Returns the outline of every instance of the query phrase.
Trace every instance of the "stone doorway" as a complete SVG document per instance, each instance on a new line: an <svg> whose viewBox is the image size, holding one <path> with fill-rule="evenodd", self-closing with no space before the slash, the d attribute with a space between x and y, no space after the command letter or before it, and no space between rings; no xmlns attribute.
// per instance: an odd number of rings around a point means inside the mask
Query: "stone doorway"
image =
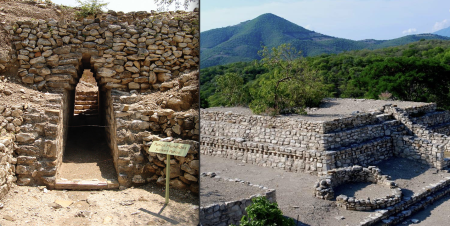
<svg viewBox="0 0 450 226"><path fill-rule="evenodd" d="M109 145L105 128L107 127L106 116L106 111L100 107L105 105L100 97L105 96L107 92L99 93L101 92L93 73L90 69L84 69L81 77L74 91L70 92L72 102L70 110L66 142L63 153L61 167L58 169L55 188L58 189L96 189L117 188L119 185L117 181L117 175L111 150Z"/></svg>

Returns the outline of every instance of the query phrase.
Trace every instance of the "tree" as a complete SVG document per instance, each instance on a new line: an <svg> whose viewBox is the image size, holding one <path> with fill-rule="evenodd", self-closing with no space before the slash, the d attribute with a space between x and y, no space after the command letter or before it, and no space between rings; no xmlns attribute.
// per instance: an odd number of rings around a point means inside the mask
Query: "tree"
<svg viewBox="0 0 450 226"><path fill-rule="evenodd" d="M289 44L283 44L275 48L275 47L270 50L268 47L264 46L262 50L257 53L262 57L261 62L265 65L269 67L277 67L281 68L279 75L274 84L273 91L273 108L278 115L280 108L280 95L279 90L280 84L290 81L294 76L298 75L300 68L296 66L296 62L301 56L301 52L297 52L296 49Z"/></svg>
<svg viewBox="0 0 450 226"><path fill-rule="evenodd" d="M324 85L322 81L322 76L317 76L317 71L312 69L307 65L307 61L301 57L301 52L297 52L296 49L289 44L283 44L275 48L269 49L265 47L259 53L262 58L261 63L272 70L268 73L259 77L255 82L250 91L254 100L250 103L250 108L256 113L266 112L271 114L290 113L296 113L305 114L304 108L318 105L322 99L328 94L329 87Z"/></svg>
<svg viewBox="0 0 450 226"><path fill-rule="evenodd" d="M192 2L196 2L198 5L198 0L154 0L154 1L158 6L158 11L167 11L170 5L171 6L173 4L175 5L175 9L179 9L182 5L185 10L187 10L189 6L189 4Z"/></svg>
<svg viewBox="0 0 450 226"><path fill-rule="evenodd" d="M243 104L244 92L244 86L243 88L244 81L242 77L235 73L226 73L226 74L218 76L215 78L217 86L215 94L211 96L208 100L211 104L211 106L234 106L238 105Z"/></svg>
<svg viewBox="0 0 450 226"><path fill-rule="evenodd" d="M360 77L355 78L353 82L357 86L366 91L364 95L368 98L376 99L381 92L389 91L396 99L407 101L435 102L440 106L448 107L450 86L450 77L446 75L450 74L450 66L443 64L437 59L423 59L415 57L398 57L394 58L387 58L383 61L374 63L365 68Z"/></svg>

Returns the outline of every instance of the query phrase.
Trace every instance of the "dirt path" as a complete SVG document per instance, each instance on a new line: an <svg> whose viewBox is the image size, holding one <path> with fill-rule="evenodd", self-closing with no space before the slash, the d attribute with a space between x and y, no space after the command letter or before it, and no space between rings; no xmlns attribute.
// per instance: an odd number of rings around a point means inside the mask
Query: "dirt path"
<svg viewBox="0 0 450 226"><path fill-rule="evenodd" d="M199 201L198 196L186 191L170 190L170 201L168 206L164 207L164 189L158 186L152 185L145 186L136 188L131 188L121 191L113 191L109 190L99 191L72 191L44 190L37 187L15 186L2 200L4 207L0 211L0 225L4 226L13 225L63 225L67 226L92 225L198 225L198 205ZM55 203L56 200L69 201L67 207L63 207Z"/></svg>
<svg viewBox="0 0 450 226"><path fill-rule="evenodd" d="M117 179L116 171L113 164L113 160L106 140L104 128L100 127L82 126L84 127L71 127L69 130L68 139L61 167L58 171L58 179L62 178L70 180L75 179L88 179L86 180L95 179Z"/></svg>

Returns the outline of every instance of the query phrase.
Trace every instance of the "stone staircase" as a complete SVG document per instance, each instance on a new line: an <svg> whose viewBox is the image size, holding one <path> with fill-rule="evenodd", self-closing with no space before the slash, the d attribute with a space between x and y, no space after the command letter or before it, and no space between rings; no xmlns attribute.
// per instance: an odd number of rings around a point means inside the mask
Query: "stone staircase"
<svg viewBox="0 0 450 226"><path fill-rule="evenodd" d="M77 91L75 95L75 106L74 115L78 115L83 113L85 115L98 115L98 91Z"/></svg>

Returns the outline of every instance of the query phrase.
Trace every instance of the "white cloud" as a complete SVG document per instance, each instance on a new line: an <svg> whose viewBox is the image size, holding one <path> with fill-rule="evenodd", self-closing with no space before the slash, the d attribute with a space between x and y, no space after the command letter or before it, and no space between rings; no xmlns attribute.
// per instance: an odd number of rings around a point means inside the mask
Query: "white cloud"
<svg viewBox="0 0 450 226"><path fill-rule="evenodd" d="M410 28L407 30L405 30L401 33L405 34L409 34L416 33L416 28Z"/></svg>
<svg viewBox="0 0 450 226"><path fill-rule="evenodd" d="M309 24L305 26L304 27L304 28L309 30L313 30L313 27Z"/></svg>
<svg viewBox="0 0 450 226"><path fill-rule="evenodd" d="M445 19L441 22L436 22L433 27L432 30L433 32L436 31L443 29L449 26L450 24L450 20Z"/></svg>

